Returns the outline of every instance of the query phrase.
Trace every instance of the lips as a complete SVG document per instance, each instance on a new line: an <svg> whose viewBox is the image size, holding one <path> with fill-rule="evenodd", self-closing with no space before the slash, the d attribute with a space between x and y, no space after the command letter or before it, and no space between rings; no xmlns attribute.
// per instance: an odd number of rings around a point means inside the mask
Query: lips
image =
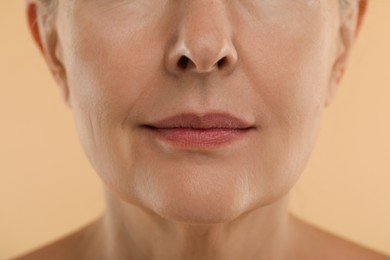
<svg viewBox="0 0 390 260"><path fill-rule="evenodd" d="M195 148L210 148L233 142L233 141L245 136L249 131L254 129L255 127L241 119L226 113L211 113L200 116L196 114L187 113L189 114L180 114L154 122L142 125L142 127L148 130L155 137L161 140L168 142L173 145L178 147Z"/></svg>

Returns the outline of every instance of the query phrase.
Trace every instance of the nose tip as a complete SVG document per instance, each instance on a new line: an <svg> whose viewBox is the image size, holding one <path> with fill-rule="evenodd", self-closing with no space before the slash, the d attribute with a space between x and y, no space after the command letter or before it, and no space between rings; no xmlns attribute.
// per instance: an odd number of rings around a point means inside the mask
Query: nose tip
<svg viewBox="0 0 390 260"><path fill-rule="evenodd" d="M165 58L168 71L177 75L187 72L202 74L216 71L221 72L227 72L232 71L236 64L238 59L237 51L233 43L232 35L232 24L227 18L227 8L217 2L205 2L201 1L197 2L193 1L183 12L182 17L177 20L175 33L173 33Z"/></svg>

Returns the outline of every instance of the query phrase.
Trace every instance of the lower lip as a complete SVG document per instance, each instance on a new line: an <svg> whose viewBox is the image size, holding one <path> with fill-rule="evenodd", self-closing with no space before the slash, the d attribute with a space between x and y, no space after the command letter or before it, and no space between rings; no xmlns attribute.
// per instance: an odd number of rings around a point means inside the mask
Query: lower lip
<svg viewBox="0 0 390 260"><path fill-rule="evenodd" d="M182 128L170 128L162 129L152 128L148 128L156 137L177 146L187 148L211 148L223 145L226 145L244 137L251 129L223 129L218 128L204 129Z"/></svg>

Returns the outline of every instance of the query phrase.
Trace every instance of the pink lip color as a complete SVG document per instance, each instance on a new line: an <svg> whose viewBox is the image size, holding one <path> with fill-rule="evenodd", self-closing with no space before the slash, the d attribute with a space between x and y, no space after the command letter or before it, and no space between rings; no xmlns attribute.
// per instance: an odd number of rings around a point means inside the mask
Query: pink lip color
<svg viewBox="0 0 390 260"><path fill-rule="evenodd" d="M182 114L158 121L159 122L143 125L143 126L153 133L155 137L160 138L177 146L188 148L210 148L228 144L246 135L254 127L235 117L222 113L214 113L212 114L207 114L203 116L199 116L195 114Z"/></svg>

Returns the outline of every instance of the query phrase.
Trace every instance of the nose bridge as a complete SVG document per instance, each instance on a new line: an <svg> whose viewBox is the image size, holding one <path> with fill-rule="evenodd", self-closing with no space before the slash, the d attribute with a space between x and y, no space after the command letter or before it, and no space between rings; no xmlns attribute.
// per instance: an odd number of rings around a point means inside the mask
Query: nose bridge
<svg viewBox="0 0 390 260"><path fill-rule="evenodd" d="M237 54L232 43L232 29L228 17L228 10L225 5L224 0L189 0L183 7L181 16L177 24L177 39L170 53L170 60L171 66L178 66L182 68L187 67L193 71L200 72L209 72L217 68L232 66L237 58Z"/></svg>
<svg viewBox="0 0 390 260"><path fill-rule="evenodd" d="M188 44L197 44L196 40L200 37L206 40L206 39L217 42L228 36L229 32L228 14L223 2L219 0L189 0L190 3L186 6L181 18L182 20L179 26L179 31L182 37L184 37Z"/></svg>

